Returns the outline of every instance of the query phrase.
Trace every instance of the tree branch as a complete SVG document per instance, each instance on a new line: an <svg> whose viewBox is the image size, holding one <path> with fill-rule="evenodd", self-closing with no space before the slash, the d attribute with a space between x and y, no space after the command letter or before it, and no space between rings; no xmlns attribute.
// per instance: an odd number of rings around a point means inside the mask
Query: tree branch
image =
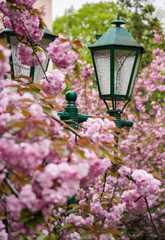
<svg viewBox="0 0 165 240"><path fill-rule="evenodd" d="M33 45L31 44L33 51L37 58L40 64L42 70L45 76L46 80L50 83L50 82L47 77L44 69L39 58L34 49ZM39 45L37 42L35 42L27 28L24 23L23 21L22 23L26 30L28 34L32 41Z"/></svg>
<svg viewBox="0 0 165 240"><path fill-rule="evenodd" d="M39 46L46 52L48 52L41 44L33 39L30 33L24 23L23 21L22 23L26 30L30 38L35 44Z"/></svg>
<svg viewBox="0 0 165 240"><path fill-rule="evenodd" d="M104 175L104 179L103 188L100 196L102 197L105 190L106 181L107 175L107 171L108 171L107 169Z"/></svg>
<svg viewBox="0 0 165 240"><path fill-rule="evenodd" d="M62 227L61 223L57 217L52 213L51 214L51 215L57 222L60 227Z"/></svg>
<svg viewBox="0 0 165 240"><path fill-rule="evenodd" d="M118 186L118 181L120 177L118 174L117 178L117 182L116 180L115 186L113 190L113 193L110 201L108 205L108 213L109 211L112 206L112 202L114 198L116 190Z"/></svg>
<svg viewBox="0 0 165 240"><path fill-rule="evenodd" d="M11 183L9 179L5 178L4 181L12 192L13 193L18 197L19 197L19 193L18 192Z"/></svg>
<svg viewBox="0 0 165 240"><path fill-rule="evenodd" d="M154 228L157 235L157 239L160 240L161 240L161 237L157 227L156 224L155 224L153 219L151 213L148 202L146 197L144 197L144 198L147 208L148 214L149 212L150 219L152 223Z"/></svg>
<svg viewBox="0 0 165 240"><path fill-rule="evenodd" d="M75 128L73 128L68 125L66 127L66 123L58 118L53 116L51 116L45 112L43 112L53 119L62 125L65 125L64 129L65 128L72 132L77 136L80 138L81 138L81 135L75 130L73 129Z"/></svg>
<svg viewBox="0 0 165 240"><path fill-rule="evenodd" d="M115 184L115 187L114 187L112 196L108 205L108 207L107 211L109 212L111 207L112 207L112 202L114 198L116 190L118 186L118 181L120 177L120 175L118 175L117 178L117 180ZM102 223L102 228L106 219L106 217L104 217Z"/></svg>
<svg viewBox="0 0 165 240"><path fill-rule="evenodd" d="M11 225L9 219L9 218L8 214L9 216L8 212L5 202L4 198L1 198L0 203L1 201L1 203L4 208L6 219L4 221L5 227L6 225L6 230L8 234L8 239L10 240L11 238L11 232L10 234L11 230L10 232Z"/></svg>

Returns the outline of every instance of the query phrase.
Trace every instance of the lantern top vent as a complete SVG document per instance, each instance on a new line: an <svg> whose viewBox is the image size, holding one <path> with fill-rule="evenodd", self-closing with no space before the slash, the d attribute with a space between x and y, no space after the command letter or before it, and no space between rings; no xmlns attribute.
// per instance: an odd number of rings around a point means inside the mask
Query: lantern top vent
<svg viewBox="0 0 165 240"><path fill-rule="evenodd" d="M121 27L119 26L125 24L125 21L120 20L120 17L118 13L117 20L112 21L111 24L116 24L116 27Z"/></svg>

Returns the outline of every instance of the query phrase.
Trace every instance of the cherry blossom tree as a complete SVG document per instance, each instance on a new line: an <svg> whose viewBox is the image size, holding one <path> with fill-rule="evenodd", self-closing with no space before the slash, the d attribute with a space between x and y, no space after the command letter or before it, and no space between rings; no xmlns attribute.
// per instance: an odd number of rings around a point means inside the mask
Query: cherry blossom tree
<svg viewBox="0 0 165 240"><path fill-rule="evenodd" d="M9 57L11 53L4 40L0 40L0 101L0 123L1 129L0 136L0 239L7 240L21 240L88 239L113 240L122 234L121 238L126 239L127 235L124 231L119 231L119 227L125 216L134 212L144 214L149 213L149 226L153 229L152 234L156 234L157 238L160 239L160 233L151 213L151 208L157 204L158 194L162 194L161 183L161 178L155 171L155 165L151 168L145 167L147 158L144 154L141 166L134 163L134 153L129 148L132 143L128 143L127 150L124 150L124 139L121 144L121 148L125 161L117 153L115 138L118 130L115 126L114 119L108 116L98 117L104 115L104 107L98 100L96 91L91 80L94 69L87 63L82 61L76 48L81 45L79 41L70 42L61 35L44 50L38 43L42 38L44 22L43 23L44 12L33 8L34 0L23 1L19 0L9 0L0 2L0 9L3 14L2 19L6 27L10 28L20 39L18 50L18 58L21 64L36 66L43 63L45 59L44 51L46 51L56 67L51 73L45 73L45 79L40 79L40 83L32 83L31 79L26 76L20 76L9 79L10 67ZM69 89L75 90L78 94L77 104L83 113L95 115L85 122L76 130L60 119L57 113L62 109L64 96L63 94ZM150 124L157 123L157 129L154 133L158 140L163 129L158 130L162 123L162 119L155 100L152 100L153 116L157 115ZM157 77L157 81L161 80L157 76L162 67L156 66L158 60L161 65L164 52L157 49L155 63L143 72L141 78L155 67L155 75L151 81ZM158 159L162 159L161 145L163 141L163 136L156 147L160 149L160 153L153 153L150 157L153 163ZM67 207L67 201L76 194L76 203ZM143 107L140 99L137 110ZM135 134L138 123L135 119ZM22 79L30 80L26 84ZM150 120L143 116L143 120ZM151 93L153 88L150 83ZM161 92L161 87L156 90ZM146 111L151 107L146 106ZM130 136L127 141L132 141ZM144 123L142 130L146 127ZM133 104L136 104L136 97ZM151 98L155 96L149 94Z"/></svg>

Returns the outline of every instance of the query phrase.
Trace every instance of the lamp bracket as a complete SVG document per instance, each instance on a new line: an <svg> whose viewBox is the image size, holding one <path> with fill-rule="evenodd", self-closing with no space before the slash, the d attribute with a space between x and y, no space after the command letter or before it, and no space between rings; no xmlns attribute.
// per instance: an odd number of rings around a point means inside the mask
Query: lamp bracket
<svg viewBox="0 0 165 240"><path fill-rule="evenodd" d="M129 120L127 120L123 118L121 118L121 114L124 112L121 110L117 109L115 110L108 110L107 113L112 117L116 118L116 120L114 120L114 121L116 125L116 127L118 127L120 129L124 127L131 127L133 126L133 122Z"/></svg>

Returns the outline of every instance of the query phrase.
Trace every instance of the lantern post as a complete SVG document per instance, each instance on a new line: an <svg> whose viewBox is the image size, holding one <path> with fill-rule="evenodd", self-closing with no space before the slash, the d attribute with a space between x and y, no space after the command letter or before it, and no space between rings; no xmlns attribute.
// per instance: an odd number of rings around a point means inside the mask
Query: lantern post
<svg viewBox="0 0 165 240"><path fill-rule="evenodd" d="M120 128L124 126L131 126L134 124L130 121L126 121L125 119L121 119L121 115L124 109L131 99L132 94L142 54L144 50L136 41L125 28L120 26L126 23L120 19L118 14L117 20L110 22L116 25L116 27L111 28L106 31L103 35L96 35L96 42L91 46L89 48L91 52L96 77L99 94L100 98L104 101L107 109L107 113L111 116L116 118L115 122L117 127ZM118 102L123 103L122 108L118 108ZM112 102L111 103L111 109L109 106L108 101Z"/></svg>

